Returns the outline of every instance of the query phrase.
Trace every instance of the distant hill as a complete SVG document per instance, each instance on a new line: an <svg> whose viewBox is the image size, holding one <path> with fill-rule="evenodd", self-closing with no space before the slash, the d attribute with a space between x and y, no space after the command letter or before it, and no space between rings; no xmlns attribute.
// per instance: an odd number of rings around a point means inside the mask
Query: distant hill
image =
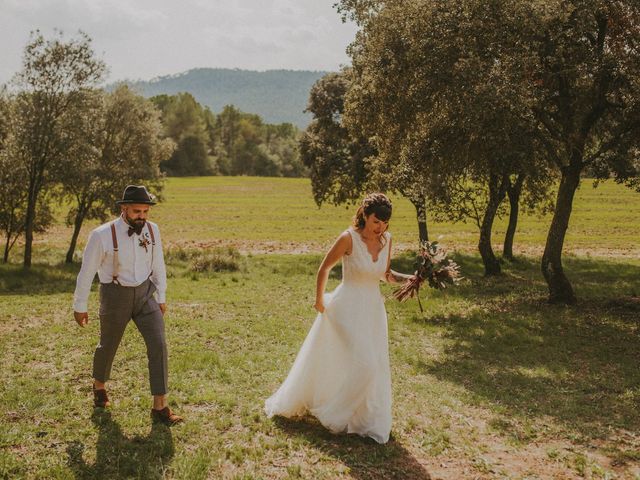
<svg viewBox="0 0 640 480"><path fill-rule="evenodd" d="M175 75L161 77L147 81L125 82L146 97L162 94L174 94L182 92L190 92L198 102L211 108L214 113L219 113L225 105L232 104L245 112L259 114L267 123L292 123L303 130L311 120L311 115L303 112L306 107L310 88L316 81L327 73L322 71L271 70L262 72L236 69L199 68Z"/></svg>

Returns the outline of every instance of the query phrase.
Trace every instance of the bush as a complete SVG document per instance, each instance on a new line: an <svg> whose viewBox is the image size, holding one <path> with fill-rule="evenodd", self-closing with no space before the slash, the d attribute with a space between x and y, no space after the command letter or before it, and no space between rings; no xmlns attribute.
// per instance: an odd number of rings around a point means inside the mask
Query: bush
<svg viewBox="0 0 640 480"><path fill-rule="evenodd" d="M210 272L233 271L237 271L241 269L237 258L232 257L234 256L223 255L216 253L201 255L193 259L191 266L191 270L195 272Z"/></svg>
<svg viewBox="0 0 640 480"><path fill-rule="evenodd" d="M224 271L231 272L239 271L241 268L241 260L242 256L236 248L232 247L198 248L173 247L167 250L166 257L167 263L186 262L189 264L189 270L193 272L203 273L208 272L220 272Z"/></svg>

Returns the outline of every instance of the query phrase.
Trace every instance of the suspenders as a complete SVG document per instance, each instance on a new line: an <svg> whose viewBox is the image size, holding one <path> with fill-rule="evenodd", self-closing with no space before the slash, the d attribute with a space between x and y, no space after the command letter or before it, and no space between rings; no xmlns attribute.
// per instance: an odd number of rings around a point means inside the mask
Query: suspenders
<svg viewBox="0 0 640 480"><path fill-rule="evenodd" d="M152 243L152 262L154 257L153 258L155 243L155 239L154 235L153 230L150 224L148 222L146 223L149 231Z"/></svg>
<svg viewBox="0 0 640 480"><path fill-rule="evenodd" d="M113 248L114 253L113 258L113 272L112 276L113 276L112 282L119 285L118 278L119 267L118 250L118 245L115 226L115 221L110 224L112 238Z"/></svg>
<svg viewBox="0 0 640 480"><path fill-rule="evenodd" d="M112 282L119 285L118 277L119 269L118 244L115 225L115 220L110 225L112 240L114 254L113 257L113 272L112 276L113 278ZM150 224L146 221L147 228L148 228L152 243L152 250L151 261L153 266L154 252L155 242L155 238L153 230ZM149 276L153 274L152 270Z"/></svg>

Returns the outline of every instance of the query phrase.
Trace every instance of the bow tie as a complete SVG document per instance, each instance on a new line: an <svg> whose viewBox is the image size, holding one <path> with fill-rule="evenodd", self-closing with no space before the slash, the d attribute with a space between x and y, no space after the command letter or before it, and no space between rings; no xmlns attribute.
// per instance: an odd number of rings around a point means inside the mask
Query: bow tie
<svg viewBox="0 0 640 480"><path fill-rule="evenodd" d="M138 235L140 235L142 230L143 229L145 224L143 223L141 224L137 224L134 226L129 226L128 233L128 237L132 236L134 232Z"/></svg>

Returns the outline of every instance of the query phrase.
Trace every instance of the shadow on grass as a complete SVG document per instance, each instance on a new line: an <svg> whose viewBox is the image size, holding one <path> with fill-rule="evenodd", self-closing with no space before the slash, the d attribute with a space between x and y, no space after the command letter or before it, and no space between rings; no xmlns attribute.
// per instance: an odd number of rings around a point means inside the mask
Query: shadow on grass
<svg viewBox="0 0 640 480"><path fill-rule="evenodd" d="M94 465L88 465L82 456L85 447L81 442L77 441L70 443L67 448L68 464L74 473L76 479L115 478L140 478L149 479L164 478L168 466L174 454L173 441L170 428L162 424L153 424L150 433L145 437L138 437L128 438L123 433L118 423L111 418L111 412L97 409L92 416L92 420L98 430L96 459Z"/></svg>
<svg viewBox="0 0 640 480"><path fill-rule="evenodd" d="M550 417L563 424L566 431L576 433L584 438L609 438L613 429L640 430L640 341L640 300L634 296L640 281L640 266L598 259L574 259L566 262L578 292L582 292L579 305L572 308L546 304L546 284L532 280L538 272L536 262L520 260L516 268L507 268L504 275L493 279L472 278L474 285L449 294L465 297L469 304L468 310L449 314L414 316L415 323L436 324L443 327L447 342L442 355L436 360L416 361L416 368L446 381L462 384L476 401L492 403L498 412L506 413L514 422L501 423L504 432L520 438L523 433L518 424L532 417Z"/></svg>
<svg viewBox="0 0 640 480"><path fill-rule="evenodd" d="M24 269L21 265L10 264L8 265L0 265L0 295L46 295L60 293L72 293L75 288L76 277L80 268L80 264L70 264L48 265L40 264L34 265L29 269Z"/></svg>
<svg viewBox="0 0 640 480"><path fill-rule="evenodd" d="M563 260L564 271L579 295L582 289L589 293L592 286L602 290L609 288L612 283L628 282L635 283L636 289L640 290L640 265L615 259L609 259L598 257L576 257L567 255ZM546 293L547 286L542 275L539 258L531 257L516 257L514 262L501 261L502 274L495 277L484 277L484 270L479 255L455 252L448 256L460 265L464 277L476 281L501 279L504 275L514 276L522 280L527 280L530 284L542 287ZM413 273L416 267L414 255L403 253L392 260L392 268L405 273ZM506 282L504 286L510 286Z"/></svg>
<svg viewBox="0 0 640 480"><path fill-rule="evenodd" d="M308 416L302 419L293 420L275 416L274 422L278 427L289 435L303 438L320 451L338 460L348 467L350 478L361 480L402 479L409 480L429 480L431 476L406 448L392 438L387 444L381 445L369 438L365 438L355 435L339 435L333 434L326 429L313 417Z"/></svg>

